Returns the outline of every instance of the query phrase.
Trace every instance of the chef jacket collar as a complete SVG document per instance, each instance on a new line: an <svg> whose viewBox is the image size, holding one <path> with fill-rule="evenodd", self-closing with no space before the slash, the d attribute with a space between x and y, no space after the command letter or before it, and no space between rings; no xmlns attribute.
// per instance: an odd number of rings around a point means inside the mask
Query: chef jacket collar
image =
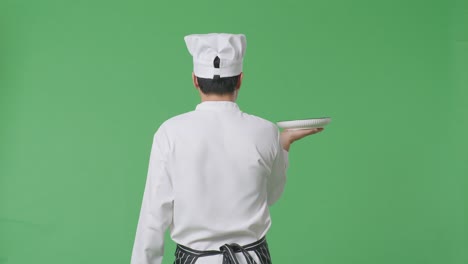
<svg viewBox="0 0 468 264"><path fill-rule="evenodd" d="M205 101L203 102L202 102L196 106L196 110L206 110L225 111L238 111L240 110L238 105L234 102L230 101Z"/></svg>

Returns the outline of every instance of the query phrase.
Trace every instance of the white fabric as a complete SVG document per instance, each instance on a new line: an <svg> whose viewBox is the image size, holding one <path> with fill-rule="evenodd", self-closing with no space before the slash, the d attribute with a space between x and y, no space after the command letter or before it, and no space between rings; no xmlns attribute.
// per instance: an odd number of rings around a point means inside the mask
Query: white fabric
<svg viewBox="0 0 468 264"><path fill-rule="evenodd" d="M265 236L271 225L269 206L273 205L282 195L286 181L286 172L288 165L288 152L281 147L278 130L275 124L259 117L242 112L234 101L206 101L197 105L195 110L174 117L164 122L154 134L147 177L131 259L131 264L158 264L162 263L164 231L169 227L172 241L197 250L219 250L220 246L226 243L236 243L243 245L254 242ZM221 263L222 255L201 257L197 263L216 264Z"/></svg>
<svg viewBox="0 0 468 264"><path fill-rule="evenodd" d="M184 37L185 42L188 49L193 58L194 69L194 73L197 77L213 79L214 75L220 75L220 77L229 77L239 75L242 71L243 58L245 54L246 46L246 39L245 35L241 34L215 33L210 33L206 34L196 34L188 35ZM217 55L220 59L220 68L214 68L213 62Z"/></svg>

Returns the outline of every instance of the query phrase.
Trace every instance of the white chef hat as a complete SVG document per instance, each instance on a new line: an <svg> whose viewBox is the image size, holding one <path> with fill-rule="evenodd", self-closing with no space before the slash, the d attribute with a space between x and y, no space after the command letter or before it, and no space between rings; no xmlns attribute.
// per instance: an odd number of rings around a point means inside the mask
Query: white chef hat
<svg viewBox="0 0 468 264"><path fill-rule="evenodd" d="M244 34L212 33L206 34L193 34L185 36L184 39L188 49L193 58L194 70L193 68L194 73L197 77L204 78L213 79L217 77L229 77L239 75L242 71L243 58L245 53L246 45L246 38ZM217 56L219 59L219 68L215 68L214 61Z"/></svg>

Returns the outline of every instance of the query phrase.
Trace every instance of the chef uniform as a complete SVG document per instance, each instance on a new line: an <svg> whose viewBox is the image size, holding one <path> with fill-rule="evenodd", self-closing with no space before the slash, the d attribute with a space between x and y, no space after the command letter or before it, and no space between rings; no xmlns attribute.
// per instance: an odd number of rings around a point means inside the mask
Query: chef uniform
<svg viewBox="0 0 468 264"><path fill-rule="evenodd" d="M150 156L147 176L131 259L131 264L161 264L164 250L164 233L168 227L172 240L178 244L175 253L175 264L235 264L272 263L266 240L266 235L271 225L269 209L282 195L286 181L286 172L288 165L288 152L280 145L280 134L275 124L259 117L244 113L234 101L203 101L196 106L194 110L171 118L162 123L154 134ZM240 34L210 33L189 35L185 37L186 46L193 57L194 75L204 78L211 78L235 76L242 72L242 62L246 46L245 36ZM213 67L213 61L217 56L220 61L219 68Z"/></svg>

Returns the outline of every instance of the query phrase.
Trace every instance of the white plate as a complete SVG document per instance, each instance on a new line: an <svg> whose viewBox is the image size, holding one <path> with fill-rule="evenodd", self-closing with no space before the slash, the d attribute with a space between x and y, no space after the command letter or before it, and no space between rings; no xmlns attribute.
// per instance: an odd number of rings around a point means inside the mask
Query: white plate
<svg viewBox="0 0 468 264"><path fill-rule="evenodd" d="M296 129L302 129L319 128L324 126L331 122L331 118L329 117L325 117L321 118L316 118L300 120L281 121L277 122L277 124L280 128L293 130Z"/></svg>

